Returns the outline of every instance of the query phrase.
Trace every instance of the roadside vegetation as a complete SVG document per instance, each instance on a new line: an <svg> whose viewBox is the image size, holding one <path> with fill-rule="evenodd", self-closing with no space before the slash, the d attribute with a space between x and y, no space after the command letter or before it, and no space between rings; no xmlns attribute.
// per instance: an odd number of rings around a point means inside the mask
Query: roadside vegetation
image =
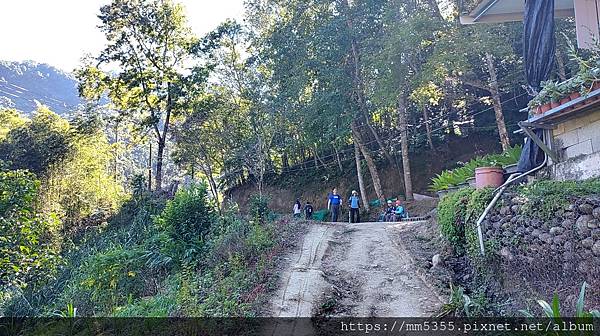
<svg viewBox="0 0 600 336"><path fill-rule="evenodd" d="M476 221L492 198L492 189L480 189L464 188L443 197L437 206L437 226L452 251L445 257L455 275L451 286L449 303L444 307L444 312L460 316L483 316L490 315L513 316L537 314L550 314L554 317L567 316L588 317L597 316L599 303L596 296L600 289L595 277L589 274L597 271L600 266L594 261L600 251L594 247L597 223L594 213L600 214L600 187L598 178L584 181L556 181L542 180L529 184L510 188L482 224L486 254L481 256ZM563 308L559 308L559 298L557 293L561 293L562 300L566 301ZM574 300L573 292L580 289L578 300ZM592 294L585 299L586 290ZM551 297L552 303L545 302Z"/></svg>

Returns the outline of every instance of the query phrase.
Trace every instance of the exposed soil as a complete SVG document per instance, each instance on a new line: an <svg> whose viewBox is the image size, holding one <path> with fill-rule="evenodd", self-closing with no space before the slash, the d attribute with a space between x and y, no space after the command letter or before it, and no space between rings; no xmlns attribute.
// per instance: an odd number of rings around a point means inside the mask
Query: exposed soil
<svg viewBox="0 0 600 336"><path fill-rule="evenodd" d="M336 316L369 317L409 317L430 316L440 308L444 301L416 270L415 261L408 252L402 239L398 239L398 230L417 225L421 222L344 224L340 223L311 223L309 231L304 237L300 248L290 252L286 257L289 261L281 276L279 286L269 303L265 315L283 317Z"/></svg>
<svg viewBox="0 0 600 336"><path fill-rule="evenodd" d="M274 210L283 213L291 213L294 201L299 197L303 203L310 200L317 210L326 208L327 202L327 195L331 188L336 187L342 196L346 197L353 190L358 190L355 167L354 152L349 150L346 157L342 157L343 171L339 171L336 167L321 167L315 168L312 161L307 162L306 169L293 172L279 176L267 176L264 192L271 197L270 207ZM427 151L411 154L411 169L413 176L413 190L423 194L428 193L428 188L431 178L443 170L456 167L458 162L466 162L475 157L500 150L497 135L471 134L465 137L450 137L433 152ZM377 164L384 194L389 197L402 196L404 188L403 178L399 173L397 169L389 166L385 160L380 160ZM257 193L256 188L253 183L249 182L228 191L228 197L237 202L243 212L247 209L247 201L250 196ZM364 177L368 194L365 199L372 200L376 199L370 176L365 168Z"/></svg>

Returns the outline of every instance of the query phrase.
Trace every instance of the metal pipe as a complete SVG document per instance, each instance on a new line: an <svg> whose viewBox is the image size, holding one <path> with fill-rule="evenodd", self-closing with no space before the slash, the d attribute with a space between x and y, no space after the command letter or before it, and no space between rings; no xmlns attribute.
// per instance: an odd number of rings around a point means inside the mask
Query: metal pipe
<svg viewBox="0 0 600 336"><path fill-rule="evenodd" d="M483 257L485 254L485 249L483 237L482 229L481 225L490 210L494 207L497 202L509 185L521 179L521 178L536 172L542 168L547 164L548 160L548 155L544 151L544 161L539 166L532 169L531 170L521 174L517 173L511 175L503 185L498 188L494 190L495 196L478 219L477 224L477 228L478 238L480 246L480 251ZM544 130L544 142L546 143L549 136L549 130Z"/></svg>
<svg viewBox="0 0 600 336"><path fill-rule="evenodd" d="M482 16L498 2L500 0L493 0L490 4L483 9L473 20L473 22L477 22L481 16Z"/></svg>

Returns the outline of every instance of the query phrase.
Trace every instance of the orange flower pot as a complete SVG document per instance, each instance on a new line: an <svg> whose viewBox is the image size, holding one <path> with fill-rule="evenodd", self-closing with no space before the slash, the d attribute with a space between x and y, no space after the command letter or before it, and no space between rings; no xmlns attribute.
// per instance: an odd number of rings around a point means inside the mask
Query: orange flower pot
<svg viewBox="0 0 600 336"><path fill-rule="evenodd" d="M546 104L540 106L539 108L540 114L542 114L550 110L551 109L551 105L550 103L546 103Z"/></svg>
<svg viewBox="0 0 600 336"><path fill-rule="evenodd" d="M581 96L580 92L576 91L574 92L573 92L569 94L569 98L572 100L579 98Z"/></svg>
<svg viewBox="0 0 600 336"><path fill-rule="evenodd" d="M552 109L556 108L560 106L560 103L558 102L552 101L550 104L550 108Z"/></svg>
<svg viewBox="0 0 600 336"><path fill-rule="evenodd" d="M477 189L481 189L487 187L492 187L496 188L500 186L504 183L504 173L502 168L498 167L480 167L475 170L475 184Z"/></svg>

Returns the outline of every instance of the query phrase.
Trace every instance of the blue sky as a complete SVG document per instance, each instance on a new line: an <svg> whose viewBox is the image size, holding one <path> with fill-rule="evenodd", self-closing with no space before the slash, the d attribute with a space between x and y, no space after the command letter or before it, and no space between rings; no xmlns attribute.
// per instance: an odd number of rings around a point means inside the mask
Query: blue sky
<svg viewBox="0 0 600 336"><path fill-rule="evenodd" d="M100 51L105 42L102 33L96 28L99 22L96 16L101 6L110 0L5 0L0 3L0 39L2 43L0 50L0 60L16 61L31 60L42 63L47 63L66 71L71 71L78 65L81 58L86 52L94 54ZM189 24L197 35L201 36L215 28L228 17L242 21L243 11L243 0L179 0L186 8Z"/></svg>

